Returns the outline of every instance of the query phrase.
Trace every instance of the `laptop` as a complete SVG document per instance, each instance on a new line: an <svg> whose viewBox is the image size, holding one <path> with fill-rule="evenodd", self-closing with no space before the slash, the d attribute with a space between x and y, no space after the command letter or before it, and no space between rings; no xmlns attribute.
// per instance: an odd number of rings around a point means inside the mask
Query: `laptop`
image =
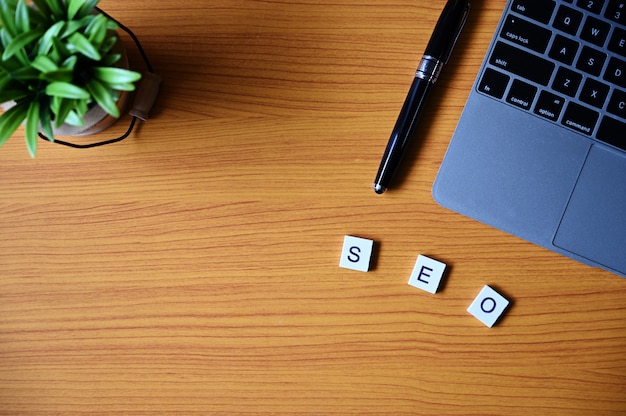
<svg viewBox="0 0 626 416"><path fill-rule="evenodd" d="M433 198L442 206L586 264L626 277L626 0L509 0L504 11L433 186Z"/></svg>

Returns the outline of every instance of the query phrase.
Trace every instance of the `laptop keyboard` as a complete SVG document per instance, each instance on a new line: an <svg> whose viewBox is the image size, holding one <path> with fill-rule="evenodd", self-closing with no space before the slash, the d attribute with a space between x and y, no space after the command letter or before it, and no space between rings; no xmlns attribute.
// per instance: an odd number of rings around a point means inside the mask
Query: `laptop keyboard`
<svg viewBox="0 0 626 416"><path fill-rule="evenodd" d="M505 14L503 23L478 84L479 92L594 139L601 141L626 151L626 0L512 0Z"/></svg>

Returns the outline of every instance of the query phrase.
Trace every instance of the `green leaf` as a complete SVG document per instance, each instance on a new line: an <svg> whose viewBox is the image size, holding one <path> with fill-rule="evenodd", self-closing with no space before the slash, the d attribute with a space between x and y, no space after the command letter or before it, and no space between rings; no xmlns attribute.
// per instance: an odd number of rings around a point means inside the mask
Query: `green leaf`
<svg viewBox="0 0 626 416"><path fill-rule="evenodd" d="M9 83L12 79L9 73L8 72L3 70L3 71L0 72L0 91L4 90L5 88ZM2 101L0 101L0 102L4 102Z"/></svg>
<svg viewBox="0 0 626 416"><path fill-rule="evenodd" d="M40 106L40 122L41 128L43 132L50 140L54 141L54 134L52 128L51 118L51 114L49 108L45 104Z"/></svg>
<svg viewBox="0 0 626 416"><path fill-rule="evenodd" d="M98 61L101 59L101 56L97 49L93 46L85 36L78 32L77 32L68 38L68 48L71 47L85 56L91 59Z"/></svg>
<svg viewBox="0 0 626 416"><path fill-rule="evenodd" d="M60 61L63 57L70 55L70 53L63 42L56 37L52 39L53 45L52 51L48 54L52 57L50 58L56 61L56 62Z"/></svg>
<svg viewBox="0 0 626 416"><path fill-rule="evenodd" d="M66 117L65 119L65 123L73 126L80 127L84 126L84 122L83 118L78 115L75 111L70 111Z"/></svg>
<svg viewBox="0 0 626 416"><path fill-rule="evenodd" d="M83 5L84 4L84 0L66 0L67 14L68 21L69 20L73 20L80 9Z"/></svg>
<svg viewBox="0 0 626 416"><path fill-rule="evenodd" d="M108 89L100 82L94 79L88 82L86 86L89 91L97 103L109 114L114 117L118 118L120 115L119 110L116 103Z"/></svg>
<svg viewBox="0 0 626 416"><path fill-rule="evenodd" d="M0 146L4 144L20 125L27 115L28 109L28 103L21 103L14 106L5 112L0 116Z"/></svg>
<svg viewBox="0 0 626 416"><path fill-rule="evenodd" d="M104 56L100 63L103 66L112 66L121 59L122 55L120 54L109 54L105 56Z"/></svg>
<svg viewBox="0 0 626 416"><path fill-rule="evenodd" d="M109 67L93 67L93 74L95 78L105 83L110 84L119 84L132 83L137 81L141 78L141 74L137 72L121 68Z"/></svg>
<svg viewBox="0 0 626 416"><path fill-rule="evenodd" d="M63 32L61 33L60 37L64 39L67 38L80 30L82 26L82 22L80 21L70 21L68 22L63 22L65 23L65 27Z"/></svg>
<svg viewBox="0 0 626 416"><path fill-rule="evenodd" d="M52 48L54 44L54 39L56 39L66 23L62 21L61 20L48 28L48 29L41 38L38 45L38 54L43 55L47 54Z"/></svg>
<svg viewBox="0 0 626 416"><path fill-rule="evenodd" d="M35 10L36 10L43 16L49 17L52 13L52 12L49 6L47 0L32 0L35 5Z"/></svg>
<svg viewBox="0 0 626 416"><path fill-rule="evenodd" d="M0 42L2 46L3 49L5 49L7 45L8 45L12 38L12 37L4 26L0 26Z"/></svg>
<svg viewBox="0 0 626 416"><path fill-rule="evenodd" d="M4 103L12 101L18 101L25 98L31 94L29 91L23 88L3 88L0 92L0 102Z"/></svg>
<svg viewBox="0 0 626 416"><path fill-rule="evenodd" d="M89 15L93 12L100 0L86 0L83 5L80 9L78 13L77 13L79 17L83 17Z"/></svg>
<svg viewBox="0 0 626 416"><path fill-rule="evenodd" d="M100 48L101 53L106 55L107 54L112 50L119 40L119 37L115 36L111 36L107 38L106 38L102 44Z"/></svg>
<svg viewBox="0 0 626 416"><path fill-rule="evenodd" d="M2 22L2 26L6 28L8 33L12 36L17 36L17 31L14 19L14 16L16 8L16 1L12 0L0 0L0 21Z"/></svg>
<svg viewBox="0 0 626 416"><path fill-rule="evenodd" d="M26 142L30 155L34 158L36 154L38 138L39 115L40 113L40 104L38 100L33 100L29 106L26 120L25 131L25 138Z"/></svg>
<svg viewBox="0 0 626 416"><path fill-rule="evenodd" d="M47 81L52 82L56 82L71 83L73 79L74 74L72 69L64 68L60 68L60 69L53 71L48 72L41 74L40 78Z"/></svg>
<svg viewBox="0 0 626 416"><path fill-rule="evenodd" d="M53 20L60 20L66 17L64 14L64 10L62 0L46 0L47 5L48 4L49 8L52 13L57 18Z"/></svg>
<svg viewBox="0 0 626 416"><path fill-rule="evenodd" d="M38 30L36 31L32 31L21 33L17 36L12 39L7 46L2 56L2 60L7 60L13 56L19 53L25 47L32 42L40 38L43 32Z"/></svg>
<svg viewBox="0 0 626 416"><path fill-rule="evenodd" d="M88 105L86 100L76 100L74 104L75 104L73 110L77 114L82 118L85 117L85 116L89 109L89 105Z"/></svg>
<svg viewBox="0 0 626 416"><path fill-rule="evenodd" d="M105 16L100 14L95 16L95 17L89 25L85 30L85 34L88 36L88 40L97 48L101 46L106 38L107 34L107 20Z"/></svg>
<svg viewBox="0 0 626 416"><path fill-rule="evenodd" d="M73 55L69 57L61 64L62 69L63 68L74 69L78 60L77 56Z"/></svg>
<svg viewBox="0 0 626 416"><path fill-rule="evenodd" d="M118 91L133 91L136 89L135 84L131 83L113 83L111 84L107 84L107 87L113 90Z"/></svg>
<svg viewBox="0 0 626 416"><path fill-rule="evenodd" d="M30 66L22 67L10 73L10 77L14 80L19 81L24 81L35 80L39 79L39 72L34 68Z"/></svg>
<svg viewBox="0 0 626 416"><path fill-rule="evenodd" d="M32 64L33 67L40 71L45 73L54 71L58 70L57 64L45 55L41 55L36 57Z"/></svg>
<svg viewBox="0 0 626 416"><path fill-rule="evenodd" d="M73 100L66 99L56 96L54 96L52 102L51 107L55 116L55 127L59 128L65 121L68 116L69 112L73 110L74 104Z"/></svg>
<svg viewBox="0 0 626 416"><path fill-rule="evenodd" d="M90 97L89 93L84 89L67 82L52 82L45 88L45 93L50 96L71 99L89 99Z"/></svg>
<svg viewBox="0 0 626 416"><path fill-rule="evenodd" d="M30 21L28 8L24 0L20 0L17 5L15 15L16 29L21 32L26 32L30 30Z"/></svg>

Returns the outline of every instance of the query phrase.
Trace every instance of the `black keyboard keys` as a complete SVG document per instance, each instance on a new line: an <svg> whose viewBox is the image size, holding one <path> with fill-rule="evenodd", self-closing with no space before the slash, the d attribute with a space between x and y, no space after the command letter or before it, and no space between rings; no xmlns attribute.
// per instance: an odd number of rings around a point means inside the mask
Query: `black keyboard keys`
<svg viewBox="0 0 626 416"><path fill-rule="evenodd" d="M549 23L552 14L555 7L555 1L535 0L514 0L511 10L532 19L545 24Z"/></svg>
<svg viewBox="0 0 626 416"><path fill-rule="evenodd" d="M610 87L607 85L590 78L588 78L585 82L581 91L580 100L587 104L591 105L599 109L603 107L606 100L610 91Z"/></svg>
<svg viewBox="0 0 626 416"><path fill-rule="evenodd" d="M581 8L586 9L593 13L598 14L600 14L602 10L604 4L604 0L577 0L577 1L576 5Z"/></svg>
<svg viewBox="0 0 626 416"><path fill-rule="evenodd" d="M534 82L545 86L548 85L556 64L542 58L502 42L498 42L491 56L490 61L491 65L497 67Z"/></svg>
<svg viewBox="0 0 626 416"><path fill-rule="evenodd" d="M626 25L626 0L609 0L609 2L605 15L607 18L623 25Z"/></svg>
<svg viewBox="0 0 626 416"><path fill-rule="evenodd" d="M626 150L626 0L573 0L558 4L552 0L513 0L509 13L505 18L498 38L489 57L488 64L477 87L480 92L585 135ZM545 25L552 25L553 30Z"/></svg>
<svg viewBox="0 0 626 416"><path fill-rule="evenodd" d="M626 88L626 62L615 58L611 58L605 72L604 79L609 82L619 86L619 87Z"/></svg>
<svg viewBox="0 0 626 416"><path fill-rule="evenodd" d="M566 109L562 120L562 124L579 132L589 136L593 133L594 130L599 117L599 113L588 108L573 102L570 102Z"/></svg>
<svg viewBox="0 0 626 416"><path fill-rule="evenodd" d="M577 63L576 68L594 76L599 76L602 71L603 65L607 58L607 55L600 51L589 47L585 45L582 50Z"/></svg>
<svg viewBox="0 0 626 416"><path fill-rule="evenodd" d="M626 58L626 30L616 27L610 40L608 45L608 49L612 52L614 52ZM626 16L626 9L624 12Z"/></svg>
<svg viewBox="0 0 626 416"><path fill-rule="evenodd" d="M567 65L571 65L573 63L580 45L579 43L571 39L565 37L561 35L556 35L552 45L549 53L549 57Z"/></svg>
<svg viewBox="0 0 626 416"><path fill-rule="evenodd" d="M608 112L617 116L625 120L626 122L626 92L616 89L613 93L607 107ZM626 137L626 129L622 132Z"/></svg>
<svg viewBox="0 0 626 416"><path fill-rule="evenodd" d="M526 110L530 110L535 96L537 92L537 88L533 86L518 80L514 80L511 86L509 93L507 97L507 102L521 108Z"/></svg>
<svg viewBox="0 0 626 416"><path fill-rule="evenodd" d="M541 91L539 98L534 110L534 113L549 120L553 121L557 121L560 115L564 105L565 101L560 97L554 94L550 93L546 91Z"/></svg>
<svg viewBox="0 0 626 416"><path fill-rule="evenodd" d="M589 42L601 47L603 46L606 40L611 29L611 25L609 23L601 21L593 17L588 17L583 27L581 34L582 39Z"/></svg>
<svg viewBox="0 0 626 416"><path fill-rule="evenodd" d="M519 45L523 46L537 52L542 53L546 51L552 32L520 18L512 16L508 16L501 33L501 37Z"/></svg>
<svg viewBox="0 0 626 416"><path fill-rule="evenodd" d="M624 133L626 130L626 123L617 120L607 116L605 116L601 122L596 136L598 139L621 149L626 150L626 136Z"/></svg>
<svg viewBox="0 0 626 416"><path fill-rule="evenodd" d="M552 87L554 90L567 95L571 97L575 97L583 78L580 74L576 72L563 67L560 67L558 70L552 85Z"/></svg>
<svg viewBox="0 0 626 416"><path fill-rule="evenodd" d="M510 77L506 75L496 71L492 69L487 69L484 74L479 85L478 90L482 92L495 98L501 99L503 97L509 81Z"/></svg>
<svg viewBox="0 0 626 416"><path fill-rule="evenodd" d="M582 22L583 17L583 13L566 6L561 5L558 10L553 26L557 29L574 36L577 32Z"/></svg>

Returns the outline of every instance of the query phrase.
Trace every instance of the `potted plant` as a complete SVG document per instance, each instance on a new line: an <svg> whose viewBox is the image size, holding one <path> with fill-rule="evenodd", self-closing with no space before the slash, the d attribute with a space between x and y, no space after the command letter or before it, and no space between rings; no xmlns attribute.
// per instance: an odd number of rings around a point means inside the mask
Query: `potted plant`
<svg viewBox="0 0 626 416"><path fill-rule="evenodd" d="M0 0L0 100L5 110L0 116L0 147L15 132L20 125L24 125L26 145L32 157L36 155L38 136L40 131L53 141L55 133L66 135L82 135L97 132L86 123L97 125L98 132L118 118L126 95L135 89L135 82L141 78L141 74L127 69L127 61L117 32L118 24L97 9L98 0Z"/></svg>

